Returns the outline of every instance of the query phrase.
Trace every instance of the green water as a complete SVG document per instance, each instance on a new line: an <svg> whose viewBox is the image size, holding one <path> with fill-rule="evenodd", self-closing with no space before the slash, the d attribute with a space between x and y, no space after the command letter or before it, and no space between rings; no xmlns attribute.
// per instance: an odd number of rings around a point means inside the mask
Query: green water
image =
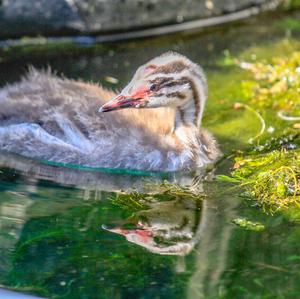
<svg viewBox="0 0 300 299"><path fill-rule="evenodd" d="M298 298L300 293L300 228L298 223L291 220L285 212L267 216L258 206L240 197L241 190L233 184L208 180L203 182L203 175L193 177L170 174L168 180L182 185L191 184L201 192L197 199L169 191L156 191L154 197L149 190L160 182L160 177L143 177L84 170L60 168L52 165L44 165L18 157L2 154L0 160L0 286L51 298L176 298L180 299L217 298ZM183 34L141 41L84 47L70 45L10 48L0 50L0 85L17 80L30 64L40 68L48 66L70 78L98 81L111 88L121 88L131 77L135 69L147 60L167 50L174 50L186 55L203 66L207 73L210 87L210 96L203 122L216 136L226 157L230 156L232 152L249 147L248 140L260 131L259 120L249 112L233 110L233 104L242 100L240 83L250 75L231 64L232 57L240 57L250 61L288 54L300 49L300 27L296 21L300 16L299 12L279 14L269 14L240 23L193 34ZM244 217L253 222L258 222L266 228L261 231L239 227L232 222L236 219ZM215 173L220 174L229 174L234 161L229 157L218 164ZM265 119L277 130L282 127L282 123L274 118L270 111L263 111ZM129 197L113 190L127 190L135 188L144 194ZM106 76L119 78L119 83L115 85L105 81Z"/></svg>

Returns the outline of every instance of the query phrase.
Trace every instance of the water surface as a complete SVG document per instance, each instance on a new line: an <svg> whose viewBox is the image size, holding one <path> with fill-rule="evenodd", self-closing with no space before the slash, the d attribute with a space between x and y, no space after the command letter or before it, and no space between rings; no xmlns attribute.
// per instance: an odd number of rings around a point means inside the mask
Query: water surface
<svg viewBox="0 0 300 299"><path fill-rule="evenodd" d="M0 283L3 287L51 298L185 298L297 298L300 293L300 251L299 247L300 229L298 224L290 220L286 214L267 215L257 206L239 196L242 191L232 184L208 179L204 181L205 173L196 176L170 175L166 177L141 176L64 168L39 163L11 155L1 154L0 176ZM207 73L210 87L210 97L203 122L216 136L226 157L236 150L249 147L247 140L259 131L257 119L247 112L237 112L231 107L241 98L239 83L249 75L231 64L231 57L243 57L248 60L277 56L284 52L299 49L299 28L289 27L291 18L299 18L299 12L280 14L268 14L239 23L205 31L126 43L82 46L61 45L57 48L46 46L0 50L0 85L18 80L29 64L39 68L49 67L70 78L97 81L110 88L121 88L131 77L137 67L149 59L168 50L174 50L186 55L203 66ZM170 191L159 191L156 186L164 179L183 185L190 185L199 192L198 199ZM246 230L233 224L233 220L243 217L266 226L263 231ZM230 156L217 165L215 174L228 174L233 164ZM140 191L129 198L123 194L133 189ZM117 84L108 83L107 76L118 78Z"/></svg>

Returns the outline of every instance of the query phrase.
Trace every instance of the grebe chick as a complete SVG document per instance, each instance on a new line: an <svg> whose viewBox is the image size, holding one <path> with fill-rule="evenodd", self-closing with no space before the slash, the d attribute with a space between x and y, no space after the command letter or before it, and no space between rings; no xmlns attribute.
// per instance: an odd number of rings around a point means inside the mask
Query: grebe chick
<svg viewBox="0 0 300 299"><path fill-rule="evenodd" d="M39 72L32 69L22 81L5 87L0 90L0 150L11 152L37 159L95 167L130 169L150 171L187 171L202 167L215 161L220 155L216 142L208 132L200 128L202 116L207 96L207 88L205 76L201 68L182 55L172 52L168 52L139 67L132 79L119 95L104 89L98 85L60 78L48 72ZM103 112L114 111L109 113L98 113Z"/></svg>

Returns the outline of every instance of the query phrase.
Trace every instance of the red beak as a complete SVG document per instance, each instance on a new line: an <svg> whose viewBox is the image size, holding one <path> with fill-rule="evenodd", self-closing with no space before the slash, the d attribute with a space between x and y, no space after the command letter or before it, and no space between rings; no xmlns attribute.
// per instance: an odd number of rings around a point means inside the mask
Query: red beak
<svg viewBox="0 0 300 299"><path fill-rule="evenodd" d="M134 94L130 96L119 95L113 99L106 103L101 107L100 106L99 112L105 112L117 110L127 108L138 108L143 106L146 102L144 99L147 95L148 91L148 88L142 87L141 86Z"/></svg>
<svg viewBox="0 0 300 299"><path fill-rule="evenodd" d="M140 101L139 100L135 100L131 98L128 97L128 98L122 95L120 95L106 103L101 107L100 106L99 112L105 112L122 109L127 108L132 108L136 106Z"/></svg>

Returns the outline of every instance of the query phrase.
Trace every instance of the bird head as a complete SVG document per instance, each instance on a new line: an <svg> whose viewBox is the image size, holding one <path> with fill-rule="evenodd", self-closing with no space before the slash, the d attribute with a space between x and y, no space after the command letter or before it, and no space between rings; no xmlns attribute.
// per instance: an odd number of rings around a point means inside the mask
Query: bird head
<svg viewBox="0 0 300 299"><path fill-rule="evenodd" d="M184 56L174 52L168 52L151 60L145 64L139 67L132 79L119 95L103 105L98 112L105 112L127 108L147 108L170 107L180 107L186 105L186 102L193 101L203 110L206 98L206 81L202 69L197 65Z"/></svg>

